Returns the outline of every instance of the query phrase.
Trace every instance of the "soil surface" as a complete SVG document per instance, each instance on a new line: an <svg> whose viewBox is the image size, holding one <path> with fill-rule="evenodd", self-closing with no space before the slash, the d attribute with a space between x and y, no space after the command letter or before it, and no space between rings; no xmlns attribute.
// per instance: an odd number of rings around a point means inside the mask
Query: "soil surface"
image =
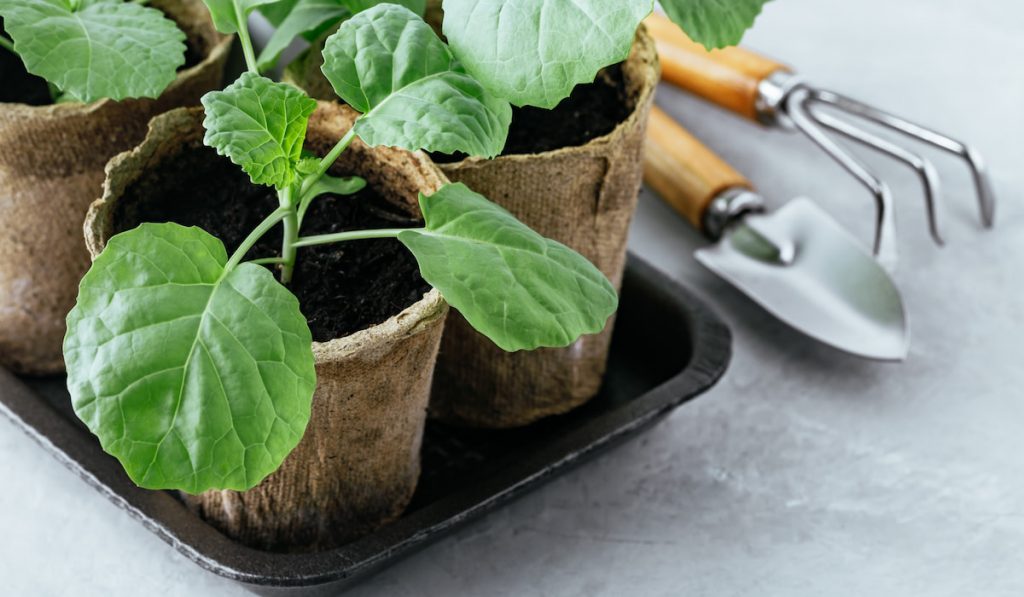
<svg viewBox="0 0 1024 597"><path fill-rule="evenodd" d="M296 270L289 288L298 298L315 340L323 342L342 337L385 321L421 299L431 288L421 277L414 256L396 239L372 239L299 249ZM230 255L241 242L278 204L275 191L268 187L253 185L244 172L210 148L202 147L165 162L162 169L127 190L115 215L114 227L119 231L131 229L143 222L174 222L188 226L198 226L222 240ZM315 200L306 215L301 235L324 234L356 229L413 227L423 225L391 204L369 186L352 196L325 195ZM280 256L281 226L277 226L254 247L246 259Z"/></svg>
<svg viewBox="0 0 1024 597"><path fill-rule="evenodd" d="M621 123L628 118L633 108L629 103L621 65L614 65L603 70L593 83L578 85L570 96L553 109L549 110L532 107L513 107L513 115L507 142L501 155L530 154L583 145L592 140L610 133ZM430 154L437 163L452 163L466 158L465 154Z"/></svg>
<svg viewBox="0 0 1024 597"><path fill-rule="evenodd" d="M38 106L52 104L52 98L45 80L27 72L20 58L8 50L0 47L0 103L21 103ZM0 18L0 34L9 39L3 27L3 20Z"/></svg>
<svg viewBox="0 0 1024 597"><path fill-rule="evenodd" d="M51 105L53 101L46 80L28 72L20 58L8 50L0 47L0 103L20 103L36 106ZM203 60L204 55L197 46L197 41L190 38L186 40L185 64L179 68L179 72L196 65ZM0 18L0 34L9 39L3 27L3 20Z"/></svg>

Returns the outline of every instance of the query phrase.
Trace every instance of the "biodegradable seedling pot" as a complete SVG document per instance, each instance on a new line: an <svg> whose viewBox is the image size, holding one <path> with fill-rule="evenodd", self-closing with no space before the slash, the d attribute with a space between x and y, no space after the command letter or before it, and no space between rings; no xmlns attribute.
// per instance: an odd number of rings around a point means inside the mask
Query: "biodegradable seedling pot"
<svg viewBox="0 0 1024 597"><path fill-rule="evenodd" d="M80 233L82 219L90 203L100 196L105 164L111 157L140 143L152 116L176 107L198 104L202 94L221 86L223 68L232 40L216 32L202 0L154 0L150 5L162 10L184 30L196 63L183 70L159 98L36 106L20 103L0 103L0 225L5 231L0 238L0 365L20 373L37 374L53 373L63 370L61 347L65 329L65 317L74 304L78 282L90 264Z"/></svg>
<svg viewBox="0 0 1024 597"><path fill-rule="evenodd" d="M643 143L648 119L660 73L653 40L641 26L629 57L621 66L628 116L610 132L579 145L539 153L504 155L492 160L472 158L452 163L438 164L452 182L462 182L505 208L542 235L564 243L584 255L619 288L624 268L628 230L637 202L643 172ZM476 331L456 312L448 320L434 382L430 416L455 424L495 428L523 426L549 415L564 413L582 404L598 392L605 369L613 321L599 334L582 337L567 348L506 353ZM285 77L319 99L337 99L328 81L319 73L323 58L316 47L290 65ZM427 17L437 21L436 7Z"/></svg>
<svg viewBox="0 0 1024 597"><path fill-rule="evenodd" d="M644 136L660 73L653 41L641 26L629 58L621 66L630 115L611 132L578 146L525 155L506 155L490 160L474 158L439 166L452 181L464 183L499 204L542 235L563 242L589 259L620 289L625 262L628 231L636 206L642 180ZM435 377L432 416L454 423L484 427L513 427L528 424L547 416L564 413L582 404L598 393L605 370L614 321L610 321L602 333L582 337L567 348L508 353L497 349L456 314L448 322Z"/></svg>
<svg viewBox="0 0 1024 597"><path fill-rule="evenodd" d="M212 491L197 496L181 495L189 507L228 536L254 547L278 551L309 551L334 547L399 516L413 495L420 471L420 451L434 365L448 308L438 291L430 289L415 302L382 323L313 346L318 381L309 425L301 442L279 469L255 488L246 492ZM160 175L161 167L192 152L213 152L203 146L203 112L199 109L176 110L154 119L149 135L139 147L110 161L103 197L91 206L84 226L88 247L94 258L117 229L119 219L133 207L125 203L147 195L154 185L167 184L168 174ZM357 140L333 167L332 173L359 174L374 189L408 214L415 217L418 193L434 194L446 181L425 155L388 148L369 148ZM356 114L347 107L323 102L310 121L306 148L323 155L352 125ZM359 244L347 245L347 251L361 251Z"/></svg>

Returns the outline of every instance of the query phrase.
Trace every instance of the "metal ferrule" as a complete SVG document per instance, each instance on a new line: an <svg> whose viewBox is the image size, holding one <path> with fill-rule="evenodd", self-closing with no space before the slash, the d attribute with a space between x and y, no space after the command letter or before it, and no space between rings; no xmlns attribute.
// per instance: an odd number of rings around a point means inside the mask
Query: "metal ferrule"
<svg viewBox="0 0 1024 597"><path fill-rule="evenodd" d="M714 198L705 211L703 218L704 232L711 240L716 241L720 239L730 225L748 213L759 213L765 211L766 206L763 198L749 189L742 187L732 187L722 192Z"/></svg>
<svg viewBox="0 0 1024 597"><path fill-rule="evenodd" d="M755 103L757 117L760 122L768 126L777 126L789 129L796 128L787 114L785 104L788 94L805 83L803 78L788 70L782 69L771 74L760 82L758 86L758 93Z"/></svg>

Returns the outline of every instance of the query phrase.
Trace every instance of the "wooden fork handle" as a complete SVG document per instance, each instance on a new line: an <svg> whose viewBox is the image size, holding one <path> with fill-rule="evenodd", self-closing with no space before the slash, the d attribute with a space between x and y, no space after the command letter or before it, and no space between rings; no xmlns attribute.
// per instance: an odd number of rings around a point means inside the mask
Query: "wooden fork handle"
<svg viewBox="0 0 1024 597"><path fill-rule="evenodd" d="M644 20L646 27L655 40L660 58L664 80L754 121L758 118L757 101L760 83L773 73L780 71L790 72L789 67L745 49L737 47L708 51L702 46L690 40L680 28L666 17L656 13Z"/></svg>

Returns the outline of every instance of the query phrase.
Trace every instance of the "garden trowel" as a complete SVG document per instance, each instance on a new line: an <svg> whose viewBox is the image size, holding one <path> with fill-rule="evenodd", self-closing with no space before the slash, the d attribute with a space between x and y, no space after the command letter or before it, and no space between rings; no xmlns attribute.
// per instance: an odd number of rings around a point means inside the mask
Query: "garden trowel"
<svg viewBox="0 0 1024 597"><path fill-rule="evenodd" d="M755 193L748 181L661 110L654 107L646 139L645 181L671 205L717 245L695 251L697 260L757 302L776 317L814 339L857 356L881 360L901 360L906 357L909 343L909 330L900 293L884 268L841 226L812 200L797 198L771 213L766 213L763 197Z"/></svg>

